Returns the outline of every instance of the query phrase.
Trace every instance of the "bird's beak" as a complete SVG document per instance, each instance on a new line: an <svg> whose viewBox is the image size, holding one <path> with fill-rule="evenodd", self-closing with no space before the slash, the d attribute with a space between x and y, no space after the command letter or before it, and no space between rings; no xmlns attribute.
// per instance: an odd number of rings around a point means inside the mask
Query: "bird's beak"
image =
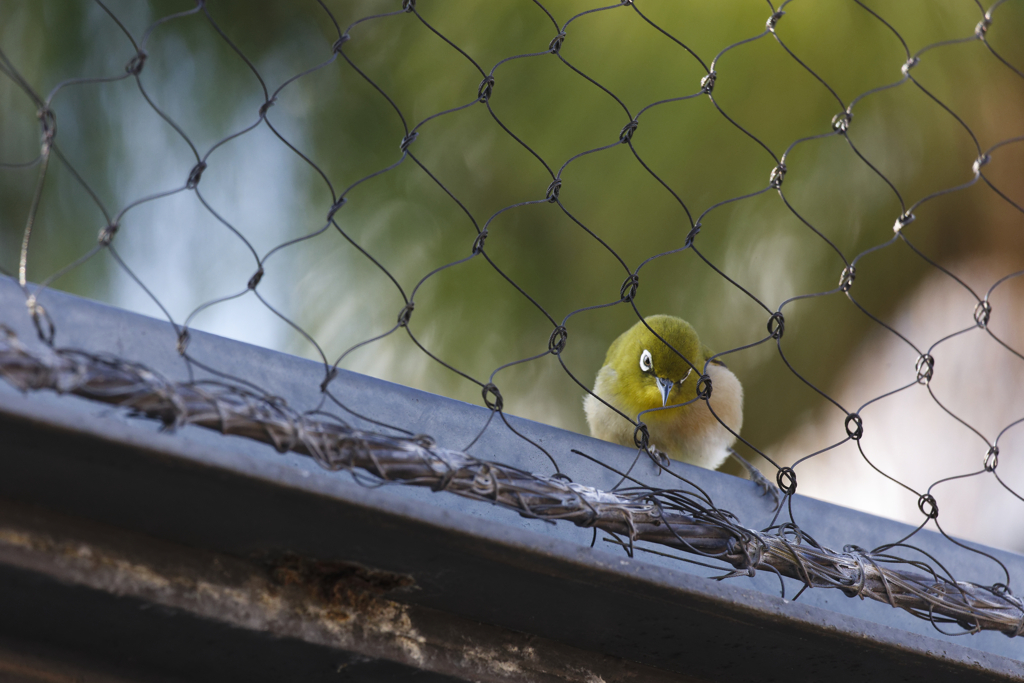
<svg viewBox="0 0 1024 683"><path fill-rule="evenodd" d="M667 405L667 401L671 390L674 384L672 380L656 377L656 381L663 400L663 407Z"/></svg>

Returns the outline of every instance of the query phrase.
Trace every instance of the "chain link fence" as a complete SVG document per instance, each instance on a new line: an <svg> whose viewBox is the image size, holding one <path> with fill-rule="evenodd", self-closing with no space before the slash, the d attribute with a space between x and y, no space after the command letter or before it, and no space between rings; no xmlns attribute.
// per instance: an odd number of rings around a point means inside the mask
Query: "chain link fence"
<svg viewBox="0 0 1024 683"><path fill-rule="evenodd" d="M20 287L42 346L32 346L8 332L0 347L0 373L17 388L74 393L121 406L171 427L195 424L268 442L373 486L392 481L498 504L524 516L592 528L631 555L641 550L722 567L723 580L769 571L811 588L831 588L907 610L945 633L1024 633L1024 606L1014 592L1017 580L997 558L958 537L1020 551L1024 537L1013 521L1024 503L1021 426L1023 238L1024 2L904 4L858 2L759 4L519 2L458 6L433 2L118 4L98 1L59 7L44 4L1 7L0 206L5 287ZM608 344L626 327L656 312L688 318L746 386L745 424L736 447L780 486L784 500L769 525L751 530L686 478L685 467L655 458L642 415L619 414L635 433L636 452L601 465L621 475L619 487L604 492L572 479L573 463L594 461L584 448L556 453L522 435L522 448L538 455L534 473L492 461L473 448L486 430L515 430L505 415L518 414L584 432L582 406ZM62 321L40 303L41 291L61 287L168 319L178 334L166 346L189 366L189 380L170 380L132 361L130 350L102 357L61 346ZM450 449L336 397L337 368L353 369L487 406L491 414L470 443ZM322 361L321 406L296 412L260 386L260 372L232 377L189 350L189 330L196 327ZM815 541L815 519L799 519L789 502L797 490L911 522L918 531L875 548L826 549ZM951 553L975 553L977 575L955 576L913 540L926 527L946 535ZM706 365L693 403L715 404ZM659 469L661 487L634 472Z"/></svg>

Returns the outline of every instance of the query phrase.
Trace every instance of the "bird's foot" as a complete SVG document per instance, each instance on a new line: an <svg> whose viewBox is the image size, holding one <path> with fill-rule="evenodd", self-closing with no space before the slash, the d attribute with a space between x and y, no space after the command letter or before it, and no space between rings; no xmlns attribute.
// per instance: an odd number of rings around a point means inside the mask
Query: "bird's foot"
<svg viewBox="0 0 1024 683"><path fill-rule="evenodd" d="M648 455L659 467L659 475L660 473L660 469L668 469L670 465L668 455L653 445L649 445L646 451Z"/></svg>
<svg viewBox="0 0 1024 683"><path fill-rule="evenodd" d="M738 454L735 450L730 448L730 453L744 468L747 472L751 480L763 490L763 495L772 497L773 506L772 511L778 510L784 499L782 492L776 484L770 480L753 465L744 458Z"/></svg>
<svg viewBox="0 0 1024 683"><path fill-rule="evenodd" d="M779 509L783 503L784 497L779 487L773 482L772 482L758 470L754 470L751 474L751 480L759 486L762 490L762 495L770 496L772 500L772 510L773 512Z"/></svg>

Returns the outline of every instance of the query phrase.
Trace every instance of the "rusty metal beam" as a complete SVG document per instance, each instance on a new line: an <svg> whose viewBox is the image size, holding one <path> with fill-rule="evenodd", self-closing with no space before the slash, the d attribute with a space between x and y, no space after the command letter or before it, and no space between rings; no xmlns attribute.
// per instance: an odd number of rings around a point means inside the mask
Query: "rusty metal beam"
<svg viewBox="0 0 1024 683"><path fill-rule="evenodd" d="M724 583L710 581L677 561L643 555L630 559L605 543L591 550L587 531L545 524L455 496L394 487L365 488L346 474L321 471L307 459L194 427L167 433L157 425L75 397L14 391L0 382L0 672L28 662L55 661L51 681L70 667L127 680L473 680L680 680L761 681L770 676L861 683L865 677L931 682L1022 680L1021 641L993 633L955 641L926 635L928 626L895 609L813 589L795 603L777 597L779 581L770 575ZM60 344L115 352L175 377L183 372L173 352L175 336L165 323L50 292L44 302L58 323ZM487 418L481 409L348 373L340 382L352 404L458 446ZM316 402L319 367L307 361L194 332L190 351L233 371L255 372L258 381L299 408ZM793 506L817 521L819 541L864 544L898 537L902 526L797 496ZM722 505L756 527L761 500L742 479L696 469L686 472ZM580 447L598 457L619 458L617 447L524 421L513 424L550 449ZM0 286L0 320L31 339L18 289ZM483 452L531 471L544 465L497 436L478 443ZM577 481L608 487L609 474L581 463L570 475ZM1024 570L1020 556L996 552L1016 576ZM954 565L956 574L970 573L970 565Z"/></svg>
<svg viewBox="0 0 1024 683"><path fill-rule="evenodd" d="M17 617L23 630L34 623L49 635L65 630L66 648L103 651L105 636L59 625L78 625L84 603L90 601L106 612L126 612L108 636L138 628L133 639L161 640L160 650L179 649L183 654L178 663L152 660L152 647L144 643L131 655L136 662L191 680L217 680L207 668L209 658L218 658L217 648L189 661L203 643L184 625L193 622L216 626L240 648L287 655L286 641L306 644L302 657L329 662L318 671L302 671L301 680L335 679L339 672L357 680L388 680L416 676L417 681L473 680L500 683L519 681L591 683L597 680L641 680L655 682L695 680L550 641L392 599L419 589L414 577L337 561L320 561L288 553L244 559L181 546L145 536L9 504L0 504L0 574L9 588L19 574L26 587L20 602L28 607L16 616L18 608L8 603L2 620L8 624ZM236 655L227 666L233 679L246 669L245 680L276 680L295 661L291 656L277 662L270 677ZM19 673L47 671L40 659L4 653L0 646L0 672Z"/></svg>

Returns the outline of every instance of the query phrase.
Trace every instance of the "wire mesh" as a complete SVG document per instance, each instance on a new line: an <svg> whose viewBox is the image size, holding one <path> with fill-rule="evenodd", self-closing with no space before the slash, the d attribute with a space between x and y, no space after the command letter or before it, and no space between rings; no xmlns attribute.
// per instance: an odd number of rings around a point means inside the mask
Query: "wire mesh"
<svg viewBox="0 0 1024 683"><path fill-rule="evenodd" d="M265 23L247 25L243 6L207 2L117 6L99 0L67 10L104 36L83 48L96 59L50 67L9 33L0 37L6 106L0 160L5 274L18 283L47 355L31 351L10 334L0 352L0 372L18 388L71 392L124 406L169 425L200 424L310 455L328 469L348 469L361 483L401 482L493 502L528 516L601 529L626 551L683 551L739 577L759 569L906 609L942 631L1023 633L1024 610L999 559L953 537L958 487L983 480L1020 514L1020 405L1012 388L1024 361L1012 312L1020 300L1021 151L1024 56L1014 38L1024 26L1024 2L949 3L933 25L908 10L852 0L810 9L798 3L752 3L723 23L720 9L647 3L525 2L454 10L425 1L259 5ZM648 453L642 416L619 413L638 435L637 460L601 464L622 475L619 488L601 492L567 475L586 452L555 453L522 435L523 445L546 458L537 476L471 455L480 434L512 427L505 414L536 412L580 429L579 403L613 334L653 313L675 313L730 340L715 357L752 376L739 449L760 461L787 499L762 531L747 529L669 464L654 460L675 485L654 489L629 474ZM39 303L45 288L100 291L108 281L118 302L167 317L178 335L167 347L188 362L190 381L172 382L130 361L61 348L61 322ZM814 522L795 517L790 497L829 477L839 487L850 462L915 511L916 532L877 548L830 551L813 540ZM337 368L352 367L483 403L491 412L475 440L450 450L336 398ZM309 413L296 413L260 387L259 376L231 377L189 351L189 330L205 321L228 330L255 314L254 340L309 355L323 363L322 403ZM871 440L873 421L908 430L920 416L899 402L910 395L931 405L923 456L894 460L891 445ZM954 576L912 541L926 527L974 554L996 580ZM24 8L2 10L55 45L75 19ZM117 163L116 145L137 146L144 179ZM835 379L842 357L863 382L850 389ZM967 430L975 450L961 453L944 430ZM705 384L690 401L714 404L707 367L696 368ZM999 352L990 377L974 378L975 362ZM1013 547L1012 532L991 521L983 526ZM972 379L966 388L943 384L943 372ZM280 40L300 44L295 52L276 54ZM194 237L184 237L192 220L206 221ZM64 73L45 95L41 81ZM935 326L914 326L916 310ZM959 72L961 61L985 75ZM163 220L167 234L145 227Z"/></svg>

